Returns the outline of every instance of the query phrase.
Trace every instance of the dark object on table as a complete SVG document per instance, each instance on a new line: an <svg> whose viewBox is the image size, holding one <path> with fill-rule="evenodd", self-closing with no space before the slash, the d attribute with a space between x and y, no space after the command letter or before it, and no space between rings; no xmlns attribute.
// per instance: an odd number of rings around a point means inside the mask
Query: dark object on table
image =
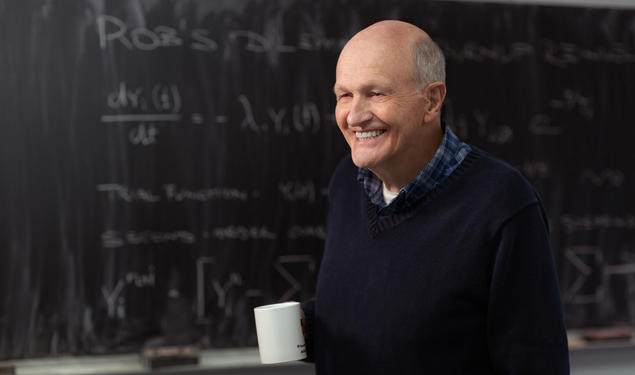
<svg viewBox="0 0 635 375"><path fill-rule="evenodd" d="M164 346L166 347L149 348L142 351L142 362L151 369L154 369L162 367L187 365L197 365L199 362L200 352L198 347L194 346Z"/></svg>

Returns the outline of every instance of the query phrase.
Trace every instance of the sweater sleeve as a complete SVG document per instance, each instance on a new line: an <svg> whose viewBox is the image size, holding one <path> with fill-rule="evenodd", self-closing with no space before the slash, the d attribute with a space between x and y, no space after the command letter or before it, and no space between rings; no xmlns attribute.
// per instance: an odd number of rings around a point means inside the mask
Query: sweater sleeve
<svg viewBox="0 0 635 375"><path fill-rule="evenodd" d="M524 208L503 224L495 237L495 253L493 263L487 321L488 343L491 361L496 374L516 375L521 374L569 374L569 358L560 292L547 229L540 203L534 203Z"/></svg>
<svg viewBox="0 0 635 375"><path fill-rule="evenodd" d="M301 307L304 314L305 320L304 328L305 330L305 342L307 354L307 358L303 361L308 362L314 362L314 332L313 328L315 319L315 298L301 302Z"/></svg>

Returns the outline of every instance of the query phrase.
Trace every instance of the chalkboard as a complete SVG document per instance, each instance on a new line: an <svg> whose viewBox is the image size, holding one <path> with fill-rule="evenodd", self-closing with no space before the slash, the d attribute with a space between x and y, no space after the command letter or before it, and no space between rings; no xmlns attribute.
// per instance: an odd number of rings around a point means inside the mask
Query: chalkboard
<svg viewBox="0 0 635 375"><path fill-rule="evenodd" d="M461 138L506 160L526 175L539 191L547 209L568 327L615 327L635 322L635 188L632 145L635 140L635 11L420 1L320 1L300 0L162 1L156 0L18 1L0 0L0 164L1 168L0 199L0 358L133 352L147 345L197 343L204 347L236 347L256 345L252 308L261 304L312 297L325 234L326 189L332 169L348 151L334 121L333 71L340 47L358 30L379 19L394 18L412 22L429 31L447 55L449 95L442 116Z"/></svg>

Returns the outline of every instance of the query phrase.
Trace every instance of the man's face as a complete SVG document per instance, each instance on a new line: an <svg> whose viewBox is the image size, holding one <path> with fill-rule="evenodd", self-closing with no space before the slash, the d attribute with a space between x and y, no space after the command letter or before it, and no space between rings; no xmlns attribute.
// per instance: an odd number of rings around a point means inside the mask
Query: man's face
<svg viewBox="0 0 635 375"><path fill-rule="evenodd" d="M373 170L388 170L399 168L400 163L408 163L410 155L419 151L422 144L422 131L424 118L425 96L418 88L414 79L414 63L408 48L400 48L394 45L370 40L350 41L341 54L337 66L334 90L337 100L335 114L338 125L351 149L352 158L355 165Z"/></svg>

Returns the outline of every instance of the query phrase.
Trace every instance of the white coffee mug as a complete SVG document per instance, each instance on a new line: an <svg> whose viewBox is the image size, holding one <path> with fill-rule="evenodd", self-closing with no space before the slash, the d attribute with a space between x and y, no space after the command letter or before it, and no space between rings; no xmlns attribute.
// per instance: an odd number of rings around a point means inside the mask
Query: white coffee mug
<svg viewBox="0 0 635 375"><path fill-rule="evenodd" d="M260 356L262 364L267 364L284 362L304 359L307 356L303 332L302 331L300 306L299 302L286 302L261 306L254 308L257 336Z"/></svg>

